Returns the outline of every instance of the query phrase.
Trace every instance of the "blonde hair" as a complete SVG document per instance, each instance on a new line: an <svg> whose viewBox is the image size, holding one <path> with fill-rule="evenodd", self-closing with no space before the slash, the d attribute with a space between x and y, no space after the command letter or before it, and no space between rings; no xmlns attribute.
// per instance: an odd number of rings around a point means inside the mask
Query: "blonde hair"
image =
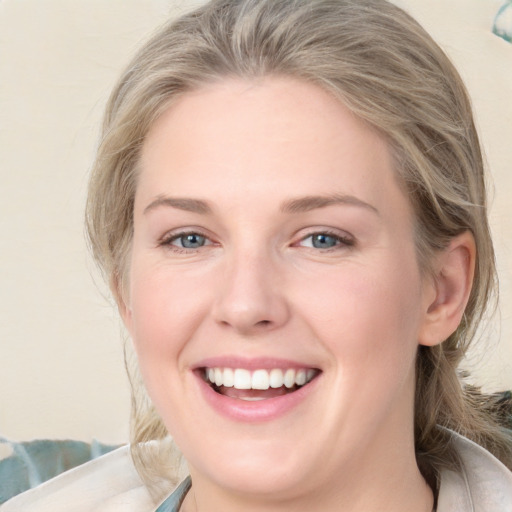
<svg viewBox="0 0 512 512"><path fill-rule="evenodd" d="M418 353L415 414L416 444L419 463L438 471L442 466L456 466L456 457L449 443L449 434L439 426L448 427L469 436L510 464L510 452L505 433L463 388L456 371L492 298L496 282L493 248L487 219L483 161L468 95L459 75L439 46L407 13L384 0L215 0L166 25L140 50L121 77L107 104L101 143L91 178L87 211L87 227L94 256L113 287L122 297L133 228L133 202L137 184L138 160L148 129L169 105L186 92L226 77L251 79L271 75L284 75L313 83L333 94L358 116L385 135L395 156L396 168L415 210L417 255L421 266L428 273L432 254L444 248L453 237L469 229L476 241L477 259L473 288L462 322L454 334L437 347L421 347ZM142 442L167 435L163 425L147 399L139 399L138 384L134 386L132 449L140 467L149 467L139 446Z"/></svg>

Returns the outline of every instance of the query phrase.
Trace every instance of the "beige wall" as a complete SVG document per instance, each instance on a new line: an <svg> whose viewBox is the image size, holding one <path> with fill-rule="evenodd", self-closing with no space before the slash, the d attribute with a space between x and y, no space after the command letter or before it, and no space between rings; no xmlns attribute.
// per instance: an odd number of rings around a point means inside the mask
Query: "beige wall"
<svg viewBox="0 0 512 512"><path fill-rule="evenodd" d="M128 0L1 0L0 5L0 409L0 434L17 440L39 437L91 439L95 437L107 442L125 440L129 400L123 366L120 330L115 311L95 286L83 238L82 218L87 176L97 137L101 110L114 79L135 48L168 14L188 7L200 1ZM491 350L479 351L477 376L488 388L512 387L512 207L509 199L512 195L512 47L489 33L488 28L499 2L487 0L400 0L439 39L462 70L471 91L496 185L492 215L502 287L501 318L493 324Z"/></svg>

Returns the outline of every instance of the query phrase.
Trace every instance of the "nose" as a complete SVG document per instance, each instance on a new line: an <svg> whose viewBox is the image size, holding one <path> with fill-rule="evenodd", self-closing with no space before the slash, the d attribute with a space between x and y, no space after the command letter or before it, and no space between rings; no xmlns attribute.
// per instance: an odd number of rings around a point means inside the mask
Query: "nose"
<svg viewBox="0 0 512 512"><path fill-rule="evenodd" d="M228 326L242 334L249 335L270 331L283 326L289 320L290 310L283 284L282 274L270 256L240 253L226 260L223 274L219 276L220 282L212 313L216 322L224 326Z"/></svg>

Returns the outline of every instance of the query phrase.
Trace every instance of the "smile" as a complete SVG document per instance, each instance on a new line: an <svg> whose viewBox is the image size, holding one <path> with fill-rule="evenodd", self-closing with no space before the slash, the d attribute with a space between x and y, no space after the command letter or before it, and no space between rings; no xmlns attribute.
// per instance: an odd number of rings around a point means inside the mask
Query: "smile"
<svg viewBox="0 0 512 512"><path fill-rule="evenodd" d="M204 379L214 391L222 395L240 400L253 401L266 400L294 392L309 383L319 374L319 370L311 368L296 369L292 368L285 369L279 368L250 370L242 368L231 368L211 367L202 369Z"/></svg>

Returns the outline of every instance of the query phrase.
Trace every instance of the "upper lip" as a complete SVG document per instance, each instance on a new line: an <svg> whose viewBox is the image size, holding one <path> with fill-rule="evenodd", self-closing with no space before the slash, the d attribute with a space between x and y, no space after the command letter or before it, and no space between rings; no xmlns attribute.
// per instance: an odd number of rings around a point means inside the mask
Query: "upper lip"
<svg viewBox="0 0 512 512"><path fill-rule="evenodd" d="M250 370L269 369L279 368L284 370L289 368L298 369L309 369L311 368L318 369L317 365L312 365L308 363L287 359L268 357L263 357L249 358L237 356L218 356L204 359L193 365L192 370L203 368L238 368Z"/></svg>

